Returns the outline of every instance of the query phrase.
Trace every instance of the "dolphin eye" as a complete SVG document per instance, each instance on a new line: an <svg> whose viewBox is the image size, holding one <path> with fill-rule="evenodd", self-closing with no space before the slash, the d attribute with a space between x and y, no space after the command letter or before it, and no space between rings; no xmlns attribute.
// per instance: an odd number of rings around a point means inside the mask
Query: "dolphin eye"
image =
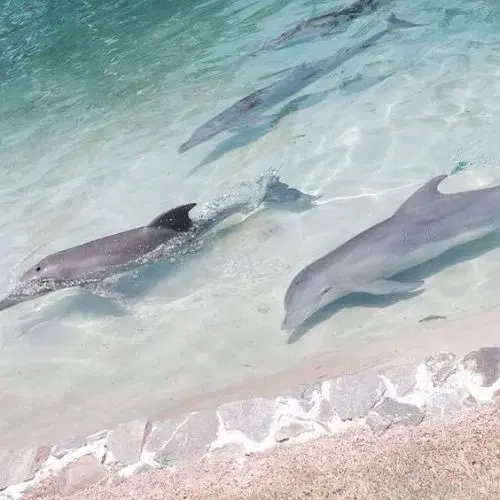
<svg viewBox="0 0 500 500"><path fill-rule="evenodd" d="M40 272L41 271L41 267L39 266L37 267L36 268L36 272Z"/></svg>

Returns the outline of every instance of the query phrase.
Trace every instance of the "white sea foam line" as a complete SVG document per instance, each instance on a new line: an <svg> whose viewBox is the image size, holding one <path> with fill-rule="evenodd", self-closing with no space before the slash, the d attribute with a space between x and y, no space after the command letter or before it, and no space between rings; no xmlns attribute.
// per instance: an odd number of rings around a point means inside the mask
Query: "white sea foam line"
<svg viewBox="0 0 500 500"><path fill-rule="evenodd" d="M410 187L421 186L422 183L411 183L405 184L394 188L390 188L374 193L360 193L362 194L335 197L316 202L317 205L321 205L343 200L355 199L367 197L377 197L381 195L389 192L396 191Z"/></svg>

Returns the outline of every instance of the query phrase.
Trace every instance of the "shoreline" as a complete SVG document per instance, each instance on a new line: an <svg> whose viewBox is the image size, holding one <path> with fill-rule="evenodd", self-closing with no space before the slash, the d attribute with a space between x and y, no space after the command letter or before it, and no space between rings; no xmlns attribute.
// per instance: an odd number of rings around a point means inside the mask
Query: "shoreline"
<svg viewBox="0 0 500 500"><path fill-rule="evenodd" d="M59 493L60 487L55 480L48 481L37 491L27 495L26 500L112 500L203 499L252 500L256 498L269 500L332 499L355 500L361 498L368 500L435 498L442 500L468 500L472 498L487 500L500 497L500 442L497 429L500 424L500 403L478 407L470 408L452 416L445 422L427 421L418 426L391 429L383 435L376 435L365 429L351 429L339 434L297 444L280 446L259 454L237 459L229 454L222 454L181 466L175 472L168 469L150 471L128 479L120 479L107 484L97 485L81 492L67 495Z"/></svg>
<svg viewBox="0 0 500 500"><path fill-rule="evenodd" d="M284 442L298 442L358 429L378 434L394 427L418 426L437 417L442 420L465 408L500 398L500 346L495 326L500 318L500 307L451 320L428 321L406 330L404 340L390 349L396 333L380 338L377 354L361 356L362 349L353 350L351 356L330 354L316 357L303 364L300 370L292 370L207 395L203 398L195 396L167 412L122 423L94 434L69 437L49 446L36 446L29 449L0 451L0 492L0 500L23 498L23 493L49 480L56 480L59 492L75 492L106 480L133 476L139 472L157 468L175 469L207 456L229 453L234 459L278 447ZM373 344L365 339L368 346Z"/></svg>
<svg viewBox="0 0 500 500"><path fill-rule="evenodd" d="M258 377L206 394L197 394L189 398L184 398L166 411L156 413L152 416L159 419L173 417L188 411L202 410L237 399L243 399L251 397L271 397L278 391L285 391L291 387L317 380L355 374L368 370L379 369L417 362L440 351L453 351L458 357L484 345L500 345L498 334L491 326L500 323L500 305L487 310L471 313L448 319L438 319L406 326L404 335L400 333L401 325L381 338L375 333L368 337L358 339L354 346L352 337L336 340L340 352L316 355L292 368L262 377ZM474 330L474 336L469 334Z"/></svg>
<svg viewBox="0 0 500 500"><path fill-rule="evenodd" d="M131 409L130 401L126 401L126 415L121 417L118 411L113 412L119 418L111 418L96 412L76 422L54 418L49 410L40 420L48 425L40 427L38 433L36 426L23 424L22 420L10 425L0 440L0 449L30 447L36 444L51 444L65 440L73 434L86 435L100 428L112 427L123 421L138 419L146 415L154 420L178 416L188 411L207 409L223 403L255 396L272 397L275 393L302 383L356 373L366 370L419 361L425 357L441 350L450 350L459 355L485 345L496 345L499 339L491 326L500 322L500 307L496 306L484 311L465 313L452 317L419 323L399 324L389 330L376 330L365 336L348 336L337 339L333 330L331 351L309 357L296 363L293 367L283 370L278 367L275 372L264 376L246 377L246 381L205 393L202 387L193 387L192 396L179 399L175 402L168 401L164 404L157 400L151 400L151 406L155 410ZM107 403L103 398L102 405Z"/></svg>

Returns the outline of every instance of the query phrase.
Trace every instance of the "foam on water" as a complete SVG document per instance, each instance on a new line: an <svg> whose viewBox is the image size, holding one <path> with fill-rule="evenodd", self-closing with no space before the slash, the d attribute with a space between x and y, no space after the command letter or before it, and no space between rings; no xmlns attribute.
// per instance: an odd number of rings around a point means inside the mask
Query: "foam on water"
<svg viewBox="0 0 500 500"><path fill-rule="evenodd" d="M290 345L281 329L283 295L291 279L301 268L365 228L388 216L420 185L435 175L451 172L458 161L468 161L469 169L443 182L444 192L500 184L497 162L500 141L499 112L500 11L496 1L386 1L375 14L354 21L333 36L250 57L259 45L298 21L342 5L338 2L209 1L205 2L86 2L30 2L30 9L19 2L6 2L0 12L0 145L0 288L6 291L18 274L44 255L107 234L146 224L164 210L185 202L209 203L274 167L288 184L323 197L317 208L299 214L268 208L204 242L197 253L139 269L111 281L111 296L97 296L85 290L65 290L0 312L0 446L31 442L96 427L163 410L187 397L288 368L315 354L336 350L338 338L375 337L428 315L451 316L497 304L500 248L439 268L427 278L425 293L404 301L364 303L342 309ZM332 54L385 28L389 12L426 27L393 32L298 95L295 111L284 115L269 133L247 131L235 142L227 132L180 155L176 150L195 128L243 96L266 84L263 75Z"/></svg>

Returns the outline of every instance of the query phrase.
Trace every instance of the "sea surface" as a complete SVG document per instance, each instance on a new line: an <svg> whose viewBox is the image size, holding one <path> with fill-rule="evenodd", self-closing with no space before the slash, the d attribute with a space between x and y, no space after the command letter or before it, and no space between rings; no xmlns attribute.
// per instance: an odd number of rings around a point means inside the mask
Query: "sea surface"
<svg viewBox="0 0 500 500"><path fill-rule="evenodd" d="M405 327L429 316L453 317L497 305L500 288L500 247L478 248L423 269L425 292L405 300L351 302L292 341L282 327L284 291L299 269L390 214L419 186L435 175L455 173L440 186L446 192L500 184L500 3L496 0L385 0L375 12L343 24L327 36L252 55L266 41L302 20L349 4L353 0L211 0L160 1L156 0L5 0L0 6L0 294L6 294L20 273L45 255L104 235L144 225L169 208L188 202L210 203L240 188L251 194L260 175L276 168L284 182L321 198L314 209L298 212L267 207L237 221L227 232L212 235L193 252L172 261L154 264L114 279L109 297L78 288L62 291L0 311L0 447L54 440L73 431L87 431L167 409L185 399L295 367L319 354L337 351L340 339L355 344L369 337L375 350L377 339L396 328L405 336ZM274 127L247 126L239 133L229 130L181 154L177 150L196 128L237 100L280 77L269 74L349 48L385 28L390 13L423 27L391 32L323 78L269 111L280 115Z"/></svg>

